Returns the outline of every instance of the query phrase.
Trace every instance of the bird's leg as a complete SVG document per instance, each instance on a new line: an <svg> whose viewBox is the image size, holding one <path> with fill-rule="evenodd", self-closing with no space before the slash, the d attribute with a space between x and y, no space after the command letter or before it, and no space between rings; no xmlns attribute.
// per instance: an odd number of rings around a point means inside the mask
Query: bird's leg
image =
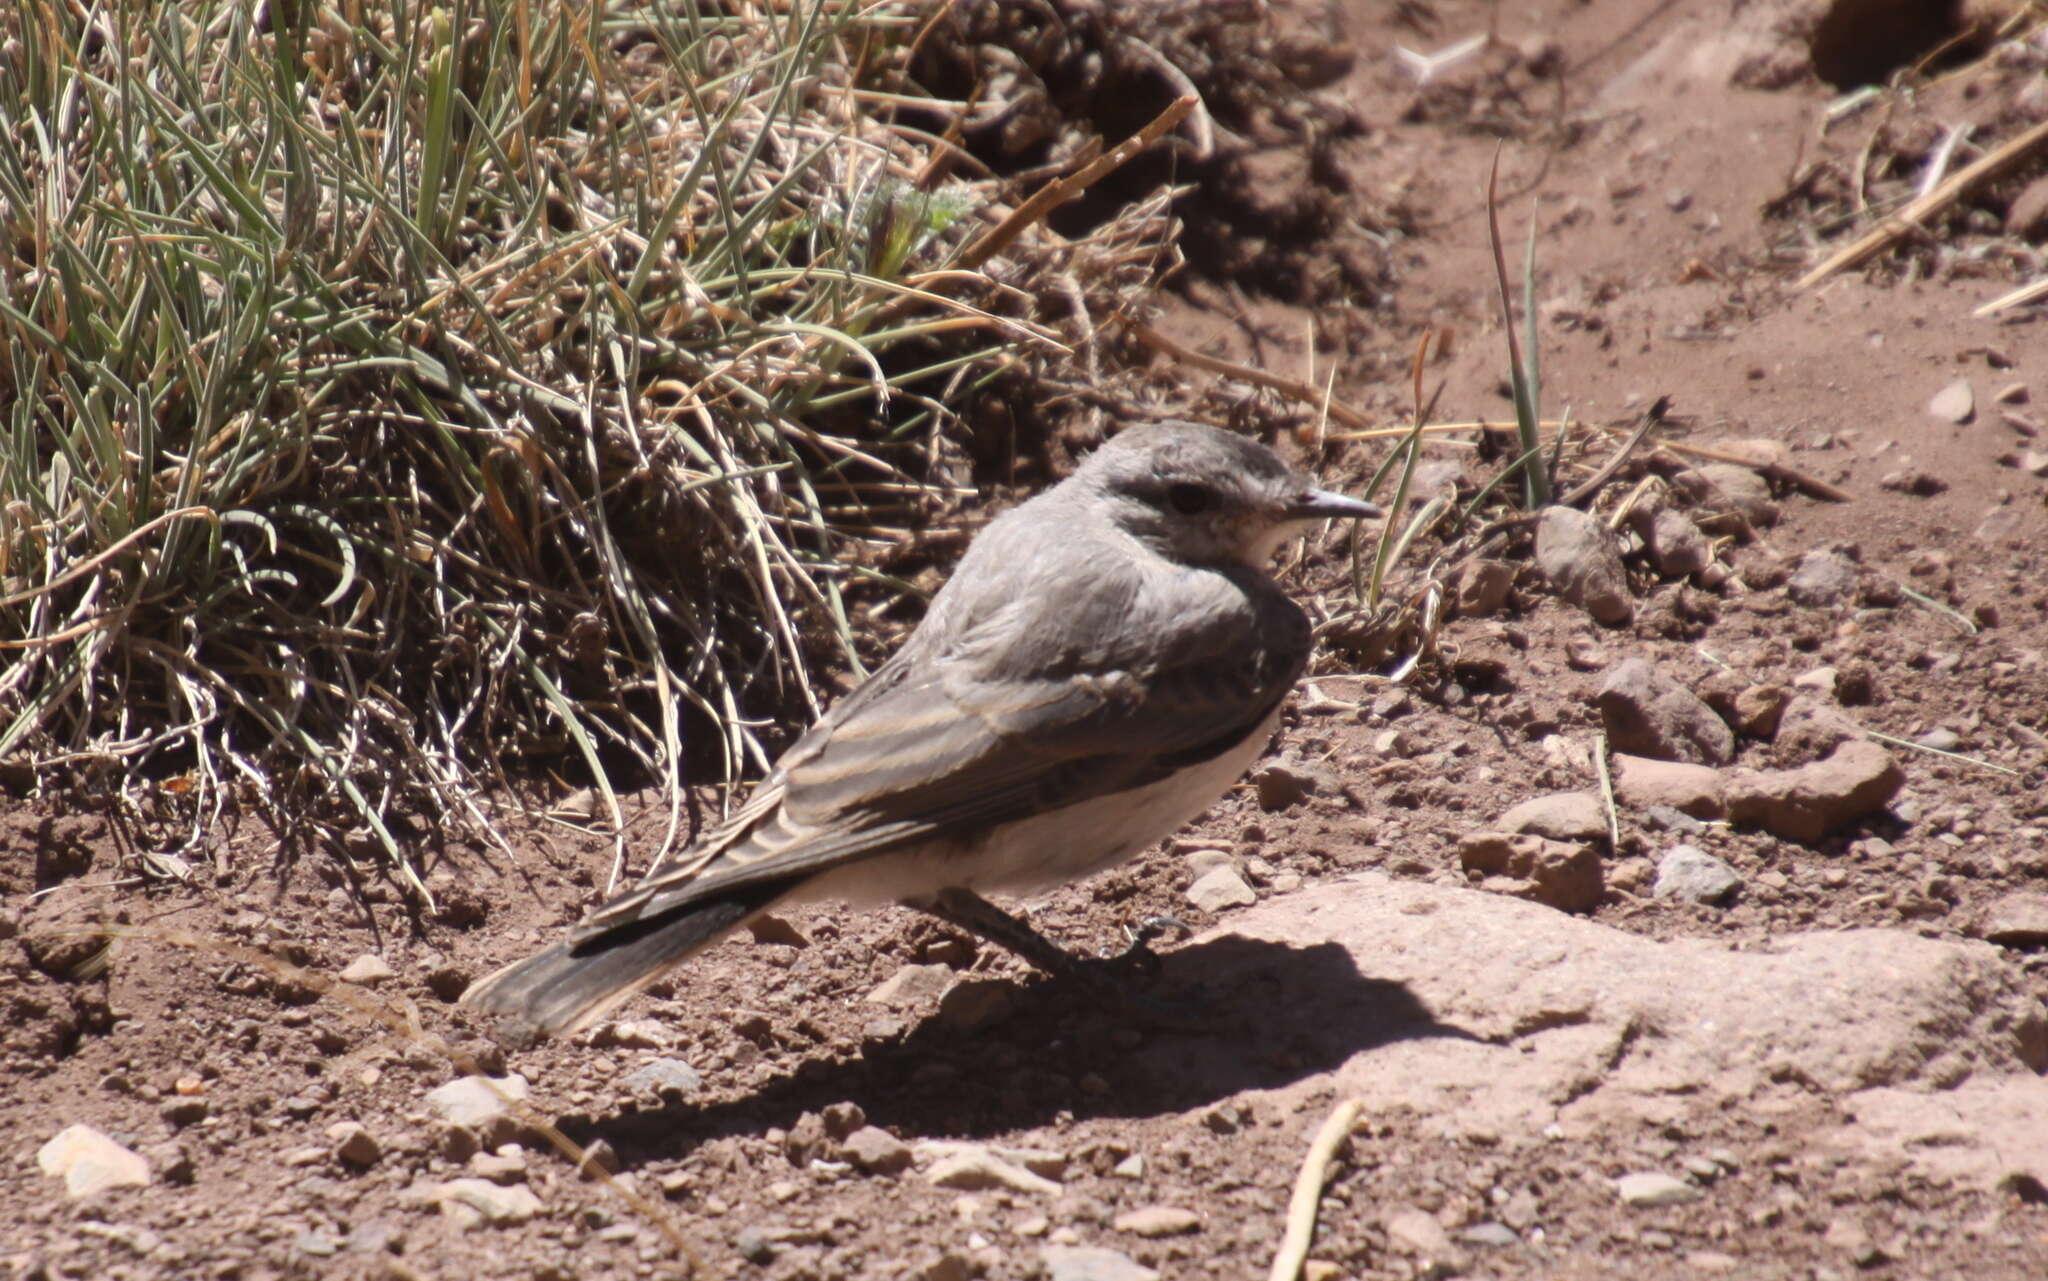
<svg viewBox="0 0 2048 1281"><path fill-rule="evenodd" d="M1077 956L1041 934L1027 922L999 908L969 889L949 888L905 904L1008 949L1054 978L1080 983L1119 1009L1155 1026L1177 1030L1200 1030L1210 1025L1204 1009L1163 1001L1132 991L1123 976L1134 964L1157 963L1147 944L1170 929L1187 927L1171 917L1149 917L1133 931L1131 944L1123 953L1099 959Z"/></svg>
<svg viewBox="0 0 2048 1281"><path fill-rule="evenodd" d="M1028 922L1000 908L968 889L946 888L929 897L910 901L906 904L1010 950L1039 969L1057 977L1078 976L1089 967L1086 959L1071 953L1039 932Z"/></svg>

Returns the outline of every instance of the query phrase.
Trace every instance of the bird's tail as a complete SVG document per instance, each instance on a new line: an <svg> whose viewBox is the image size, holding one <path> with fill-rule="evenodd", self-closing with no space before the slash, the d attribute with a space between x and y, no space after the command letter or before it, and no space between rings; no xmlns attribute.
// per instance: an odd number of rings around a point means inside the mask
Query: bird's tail
<svg viewBox="0 0 2048 1281"><path fill-rule="evenodd" d="M717 897L690 903L638 920L625 921L588 936L565 941L501 969L472 984L460 997L462 1004L512 1017L542 1036L566 1035L589 1027L682 960L764 910L795 887L796 879L739 886Z"/></svg>

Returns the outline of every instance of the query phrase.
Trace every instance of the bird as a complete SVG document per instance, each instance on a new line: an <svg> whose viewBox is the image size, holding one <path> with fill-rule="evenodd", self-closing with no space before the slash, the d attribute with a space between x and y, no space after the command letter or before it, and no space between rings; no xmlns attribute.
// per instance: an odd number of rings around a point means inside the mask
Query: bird
<svg viewBox="0 0 2048 1281"><path fill-rule="evenodd" d="M1064 479L991 521L978 535L900 648L787 749L737 812L572 926L548 948L481 978L462 995L463 1004L512 1020L530 1035L563 1036L589 1027L696 951L782 902L901 903L995 942L1055 976L1091 974L1089 964L984 896L1026 894L1081 879L1135 856L1188 823L1223 795L1266 748L1311 653L1310 620L1270 575L1270 560L1287 539L1323 521L1381 516L1374 504L1325 489L1256 439L1209 425L1173 421L1129 427L1106 440Z"/></svg>

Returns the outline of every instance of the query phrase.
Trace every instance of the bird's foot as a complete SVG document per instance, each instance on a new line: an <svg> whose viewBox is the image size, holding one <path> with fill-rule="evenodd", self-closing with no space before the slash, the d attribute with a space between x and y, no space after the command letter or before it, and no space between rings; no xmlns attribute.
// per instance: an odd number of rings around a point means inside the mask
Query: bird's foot
<svg viewBox="0 0 2048 1281"><path fill-rule="evenodd" d="M1189 926L1173 917L1157 916L1144 919L1128 930L1130 942L1123 950L1103 957L1080 957L1040 934L1034 927L968 890L949 889L913 906L1008 949L1055 978L1086 990L1101 1006L1140 1025L1160 1030L1201 1031L1213 1027L1212 1008L1198 993L1166 998L1139 991L1132 981L1135 976L1153 977L1159 970L1159 959L1150 942L1172 931L1189 932Z"/></svg>
<svg viewBox="0 0 2048 1281"><path fill-rule="evenodd" d="M1127 945L1120 951L1107 953L1101 958L1102 962L1119 966L1129 972L1151 977L1159 973L1160 957L1151 948L1152 941L1176 932L1183 936L1191 934L1193 930L1184 922L1172 916L1157 915L1144 918L1133 925L1126 925Z"/></svg>

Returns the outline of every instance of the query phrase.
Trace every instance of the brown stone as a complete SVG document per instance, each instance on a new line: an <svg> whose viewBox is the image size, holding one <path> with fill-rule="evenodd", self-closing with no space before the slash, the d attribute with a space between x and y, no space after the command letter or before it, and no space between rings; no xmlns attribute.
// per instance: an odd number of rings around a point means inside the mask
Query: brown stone
<svg viewBox="0 0 2048 1281"><path fill-rule="evenodd" d="M1734 771L1725 782L1729 817L1737 823L1758 825L1785 839L1809 843L1882 809L1903 785L1904 773L1886 750L1872 741L1854 740L1840 744L1827 758L1793 770L1762 772Z"/></svg>
<svg viewBox="0 0 2048 1281"><path fill-rule="evenodd" d="M1712 821L1726 817L1726 804L1721 773L1708 766L1679 762L1663 761L1617 753L1611 759L1615 795L1621 803L1637 809L1646 809L1652 806L1667 806L1699 819Z"/></svg>

